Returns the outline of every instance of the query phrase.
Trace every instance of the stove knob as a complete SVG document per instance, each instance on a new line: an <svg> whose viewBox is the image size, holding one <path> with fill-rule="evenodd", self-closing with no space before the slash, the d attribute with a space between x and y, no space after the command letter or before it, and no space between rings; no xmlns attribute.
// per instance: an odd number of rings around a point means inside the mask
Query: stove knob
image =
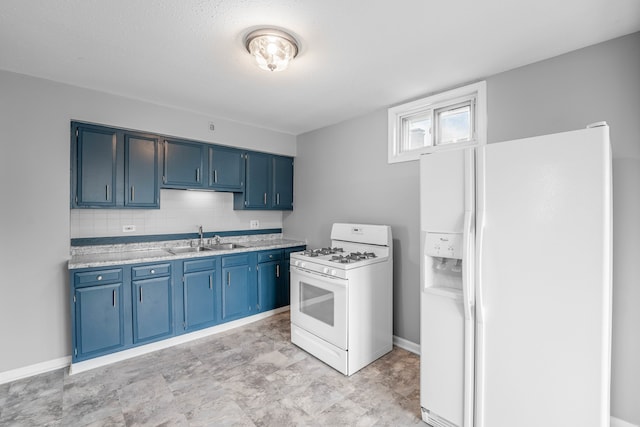
<svg viewBox="0 0 640 427"><path fill-rule="evenodd" d="M326 267L323 269L323 273L325 274L328 274L329 273L329 269L330 268Z"/></svg>
<svg viewBox="0 0 640 427"><path fill-rule="evenodd" d="M301 262L300 265L300 267L304 268L305 267L305 263L303 262Z"/></svg>
<svg viewBox="0 0 640 427"><path fill-rule="evenodd" d="M331 270L331 275L336 275L336 270L334 269Z"/></svg>

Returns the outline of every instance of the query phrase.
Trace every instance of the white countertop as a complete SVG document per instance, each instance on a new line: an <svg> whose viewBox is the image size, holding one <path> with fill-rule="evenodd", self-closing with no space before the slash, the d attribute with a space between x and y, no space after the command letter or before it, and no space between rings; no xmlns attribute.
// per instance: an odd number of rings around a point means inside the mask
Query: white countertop
<svg viewBox="0 0 640 427"><path fill-rule="evenodd" d="M306 245L305 241L294 240L283 238L269 238L271 239L234 241L225 239L225 242L240 243L243 247L225 250L212 250L175 254L169 252L171 247L180 247L189 246L183 242L161 242L142 244L105 245L98 247L84 247L75 249L68 263L68 269L74 269L153 262L162 261L169 261L179 259L207 257L273 249L280 249Z"/></svg>

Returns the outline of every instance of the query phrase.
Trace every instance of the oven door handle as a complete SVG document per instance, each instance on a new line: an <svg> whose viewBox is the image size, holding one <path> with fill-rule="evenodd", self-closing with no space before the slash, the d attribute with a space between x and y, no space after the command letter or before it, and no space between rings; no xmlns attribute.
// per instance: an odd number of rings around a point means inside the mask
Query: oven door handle
<svg viewBox="0 0 640 427"><path fill-rule="evenodd" d="M338 278L320 273L308 270L298 266L292 264L290 267L291 271L299 274L304 276L312 278L316 280L321 280L337 287L346 288L348 281L347 279Z"/></svg>

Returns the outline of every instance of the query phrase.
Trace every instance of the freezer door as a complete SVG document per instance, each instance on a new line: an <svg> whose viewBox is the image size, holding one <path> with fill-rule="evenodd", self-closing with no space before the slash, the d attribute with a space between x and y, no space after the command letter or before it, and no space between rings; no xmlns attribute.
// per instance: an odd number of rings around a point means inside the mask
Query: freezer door
<svg viewBox="0 0 640 427"><path fill-rule="evenodd" d="M445 426L473 427L474 357L474 296L475 202L475 149L467 149L433 153L421 157L421 385L421 404L424 421L432 425Z"/></svg>
<svg viewBox="0 0 640 427"><path fill-rule="evenodd" d="M465 150L452 150L422 155L420 161L420 178L421 230L430 232L449 233L462 233L465 207Z"/></svg>
<svg viewBox="0 0 640 427"><path fill-rule="evenodd" d="M476 361L476 423L478 427L609 426L609 394L611 303L611 165L608 127L596 128L488 145L480 149L479 162L477 262L476 315L477 322Z"/></svg>
<svg viewBox="0 0 640 427"><path fill-rule="evenodd" d="M429 424L441 426L463 426L464 415L465 379L465 319L463 313L462 297L458 298L452 293L448 296L435 294L427 291L421 293L421 329L420 400L423 411L423 420Z"/></svg>

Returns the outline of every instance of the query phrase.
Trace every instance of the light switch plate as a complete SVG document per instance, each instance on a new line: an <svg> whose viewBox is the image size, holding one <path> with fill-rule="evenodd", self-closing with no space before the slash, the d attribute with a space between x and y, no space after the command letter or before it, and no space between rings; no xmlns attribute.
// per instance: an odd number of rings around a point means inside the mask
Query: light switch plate
<svg viewBox="0 0 640 427"><path fill-rule="evenodd" d="M125 232L134 232L136 230L136 226L134 225L125 225L122 227L122 231Z"/></svg>
<svg viewBox="0 0 640 427"><path fill-rule="evenodd" d="M251 229L255 229L259 228L259 220L251 220L250 223L250 227Z"/></svg>

